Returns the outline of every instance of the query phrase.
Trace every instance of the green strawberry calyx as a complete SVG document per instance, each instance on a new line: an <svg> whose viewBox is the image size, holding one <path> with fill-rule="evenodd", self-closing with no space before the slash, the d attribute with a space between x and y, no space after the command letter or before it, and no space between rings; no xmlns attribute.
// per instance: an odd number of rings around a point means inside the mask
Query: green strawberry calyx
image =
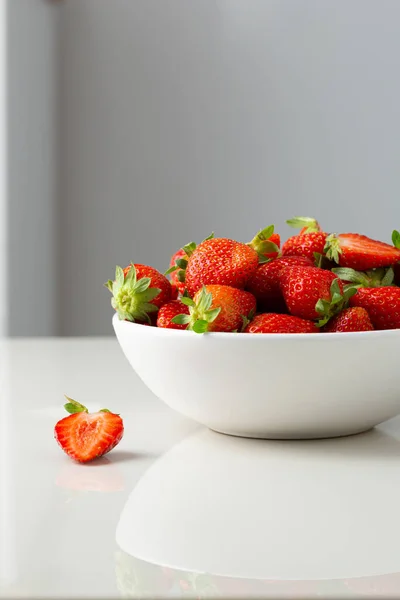
<svg viewBox="0 0 400 600"><path fill-rule="evenodd" d="M330 234L326 239L324 250L325 254L328 259L333 261L338 264L339 264L340 255L342 254L342 249L341 249L339 237L335 234Z"/></svg>
<svg viewBox="0 0 400 600"><path fill-rule="evenodd" d="M65 396L67 402L64 406L65 410L70 414L72 414L84 412L88 413L88 409L83 405L76 401L66 395Z"/></svg>
<svg viewBox="0 0 400 600"><path fill-rule="evenodd" d="M257 233L251 241L247 245L253 248L257 253L259 257L259 264L270 262L271 259L264 255L271 253L279 252L278 246L269 239L274 232L274 225L270 225Z"/></svg>
<svg viewBox="0 0 400 600"><path fill-rule="evenodd" d="M320 231L320 227L316 219L308 217L295 217L286 221L287 225L294 228L302 229L306 228L305 233L311 233Z"/></svg>
<svg viewBox="0 0 400 600"><path fill-rule="evenodd" d="M400 232L396 230L395 229L392 233L392 240L393 246L394 246L398 249L400 249Z"/></svg>
<svg viewBox="0 0 400 600"><path fill-rule="evenodd" d="M181 302L189 307L189 315L183 314L177 315L171 319L171 322L175 324L187 324L187 329L199 334L206 333L209 329L209 324L213 322L218 316L221 310L220 306L216 308L211 308L212 300L212 293L207 291L206 287L204 285L196 301L188 297L182 297Z"/></svg>
<svg viewBox="0 0 400 600"><path fill-rule="evenodd" d="M337 277L332 283L330 287L330 299L319 299L315 305L315 309L320 318L316 323L316 327L323 327L333 317L339 313L345 308L347 308L349 299L355 294L357 293L357 287L351 285L347 286L342 293L339 283L339 279Z"/></svg>
<svg viewBox="0 0 400 600"><path fill-rule="evenodd" d="M353 287L357 288L364 287L370 287L368 288L391 286L394 280L394 272L392 268L377 268L365 271L366 272L357 271L350 268L342 268L340 267L332 269L332 272L343 281L349 282L350 283L344 287Z"/></svg>
<svg viewBox="0 0 400 600"><path fill-rule="evenodd" d="M64 406L65 410L70 414L74 414L81 413L83 412L88 413L88 408L76 401L66 395L63 396L66 398L67 402ZM107 409L101 409L97 412L103 412L108 413L112 412Z"/></svg>
<svg viewBox="0 0 400 600"><path fill-rule="evenodd" d="M137 279L136 268L132 262L130 269L125 278L122 267L116 266L116 273L114 282L110 280L104 285L109 289L112 294L111 304L116 311L120 320L137 321L146 321L150 323L149 313L155 312L159 309L151 302L162 291L158 288L150 287L151 279L147 277Z"/></svg>

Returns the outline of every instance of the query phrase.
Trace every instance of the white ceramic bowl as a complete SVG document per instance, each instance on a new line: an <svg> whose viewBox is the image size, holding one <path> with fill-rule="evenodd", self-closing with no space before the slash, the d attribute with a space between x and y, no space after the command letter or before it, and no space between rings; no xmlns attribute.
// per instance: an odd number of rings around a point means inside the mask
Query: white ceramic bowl
<svg viewBox="0 0 400 600"><path fill-rule="evenodd" d="M245 437L288 439L335 437L362 432L400 413L400 330L328 334L247 334L213 333L200 335L187 331L161 329L120 321L114 314L113 325L119 342L130 364L151 391L173 409L218 432Z"/></svg>

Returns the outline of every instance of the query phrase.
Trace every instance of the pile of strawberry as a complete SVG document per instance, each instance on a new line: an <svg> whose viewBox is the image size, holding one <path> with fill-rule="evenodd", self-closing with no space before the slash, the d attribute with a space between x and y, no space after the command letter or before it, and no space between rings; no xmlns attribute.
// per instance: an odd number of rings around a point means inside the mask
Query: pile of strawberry
<svg viewBox="0 0 400 600"><path fill-rule="evenodd" d="M189 330L196 332L293 333L344 332L400 328L400 232L393 231L392 245L355 233L334 234L323 231L317 221L311 218L299 217L286 222L292 226L301 229L299 234L291 237L280 247L280 237L271 226L261 231L248 243L211 236L198 245L192 242L176 252L171 258L170 267L164 275L151 267L133 263L124 269L117 267L115 281L109 280L106 285L112 294L112 304L120 319L163 328Z"/></svg>

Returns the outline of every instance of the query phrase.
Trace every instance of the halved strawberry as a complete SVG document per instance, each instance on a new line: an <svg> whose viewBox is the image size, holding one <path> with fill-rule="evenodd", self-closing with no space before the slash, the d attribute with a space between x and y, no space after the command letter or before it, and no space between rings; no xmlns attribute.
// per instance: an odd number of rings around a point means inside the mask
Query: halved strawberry
<svg viewBox="0 0 400 600"><path fill-rule="evenodd" d="M111 300L112 305L121 320L136 321L146 321L151 324L150 313L155 312L164 304L170 300L172 292L171 285L167 278L152 267L140 264L132 264L123 269L117 265L115 280L110 280L104 285L109 289L113 296Z"/></svg>
<svg viewBox="0 0 400 600"><path fill-rule="evenodd" d="M400 249L383 242L372 239L366 236L354 233L345 233L337 235L333 234L327 237L324 251L328 259L332 260L342 267L348 267L360 271L382 267L389 267L400 260Z"/></svg>
<svg viewBox="0 0 400 600"><path fill-rule="evenodd" d="M119 443L123 436L124 430L123 422L120 416L111 412L107 409L103 409L95 413L89 414L87 408L79 403L67 397L68 402L63 406L71 415L62 419L55 425L55 438L60 446L68 456L79 462L87 462L104 455L109 452Z"/></svg>

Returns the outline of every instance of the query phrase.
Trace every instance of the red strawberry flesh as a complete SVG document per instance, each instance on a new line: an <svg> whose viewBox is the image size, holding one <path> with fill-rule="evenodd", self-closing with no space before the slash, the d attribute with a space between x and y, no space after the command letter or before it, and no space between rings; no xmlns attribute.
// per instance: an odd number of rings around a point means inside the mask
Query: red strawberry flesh
<svg viewBox="0 0 400 600"><path fill-rule="evenodd" d="M100 412L90 414L86 412L80 412L66 417L59 421L55 427L55 436L57 441L63 450L72 458L80 462L88 462L109 452L119 443L122 438L124 430L123 422L120 416L116 414L108 412Z"/></svg>

